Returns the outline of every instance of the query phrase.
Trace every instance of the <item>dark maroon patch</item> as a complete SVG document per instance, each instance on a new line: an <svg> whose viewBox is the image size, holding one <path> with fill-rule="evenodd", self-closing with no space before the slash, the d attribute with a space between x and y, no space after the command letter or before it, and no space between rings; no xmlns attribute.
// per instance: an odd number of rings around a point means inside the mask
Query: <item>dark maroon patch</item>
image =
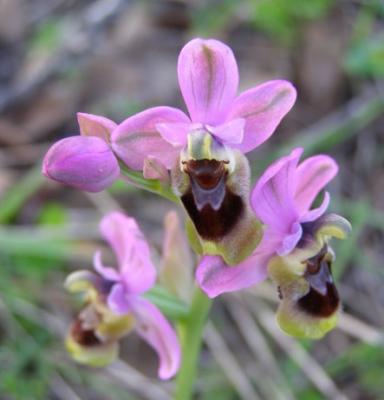
<svg viewBox="0 0 384 400"><path fill-rule="evenodd" d="M331 316L337 309L339 305L339 296L332 277L331 270L331 264L326 258L326 246L318 255L308 260L307 261L307 269L304 276L308 282L310 286L309 292L298 300L299 307L308 313L316 317L320 317L325 318Z"/></svg>
<svg viewBox="0 0 384 400"><path fill-rule="evenodd" d="M71 327L71 336L73 337L74 341L78 343L79 345L88 347L95 346L101 344L100 340L98 339L93 330L87 329L83 329L82 322L78 317L74 322Z"/></svg>
<svg viewBox="0 0 384 400"><path fill-rule="evenodd" d="M210 240L217 240L228 234L234 227L243 213L244 209L244 203L240 196L234 194L226 187L227 174L224 161L208 160L191 160L185 164L185 172L189 175L191 183L189 190L181 197L183 203L199 234L203 239Z"/></svg>

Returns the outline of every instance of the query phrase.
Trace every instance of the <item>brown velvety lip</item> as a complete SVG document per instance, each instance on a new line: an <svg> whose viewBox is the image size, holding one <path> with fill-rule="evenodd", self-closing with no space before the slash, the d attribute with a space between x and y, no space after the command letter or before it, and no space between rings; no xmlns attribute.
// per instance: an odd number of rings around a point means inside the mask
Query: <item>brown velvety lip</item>
<svg viewBox="0 0 384 400"><path fill-rule="evenodd" d="M208 160L192 160L183 163L185 172L189 175L190 181L190 185L188 191L180 197L199 234L203 239L215 241L219 240L226 235L230 233L241 217L244 211L244 203L241 197L233 193L226 185L227 178L226 161Z"/></svg>

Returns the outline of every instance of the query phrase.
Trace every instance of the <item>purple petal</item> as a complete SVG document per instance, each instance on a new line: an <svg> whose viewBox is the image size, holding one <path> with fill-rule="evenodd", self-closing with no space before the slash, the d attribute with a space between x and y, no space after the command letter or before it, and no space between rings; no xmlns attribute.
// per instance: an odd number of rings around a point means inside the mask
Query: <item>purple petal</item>
<svg viewBox="0 0 384 400"><path fill-rule="evenodd" d="M127 292L123 284L118 283L113 286L109 294L107 299L107 303L109 308L114 314L118 315L122 315L127 313L132 310L131 303L127 294Z"/></svg>
<svg viewBox="0 0 384 400"><path fill-rule="evenodd" d="M156 107L144 111L126 119L114 131L111 139L113 148L116 153L124 162L127 166L135 170L142 170L145 158L149 156L155 157L169 169L173 166L180 151L180 149L173 146L162 138L157 130L156 125L164 123L181 123L186 124L190 122L187 116L181 111L177 109L169 107Z"/></svg>
<svg viewBox="0 0 384 400"><path fill-rule="evenodd" d="M118 281L120 280L120 276L118 272L115 268L104 266L101 259L101 251L97 251L94 256L93 262L94 266L94 269L105 279L109 281Z"/></svg>
<svg viewBox="0 0 384 400"><path fill-rule="evenodd" d="M47 177L64 184L83 190L91 192L98 192L103 190L109 186L119 177L120 171L118 163L112 151L106 142L98 137L76 136L63 139L53 145L46 154L43 161L42 172Z"/></svg>
<svg viewBox="0 0 384 400"><path fill-rule="evenodd" d="M160 123L156 125L156 129L160 134L163 139L174 146L179 147L184 147L187 143L187 137L188 133L194 129L195 124L190 123Z"/></svg>
<svg viewBox="0 0 384 400"><path fill-rule="evenodd" d="M239 264L235 266L228 266L220 256L204 256L201 261L196 270L196 280L203 291L211 298L215 297L223 293L235 291L250 287L262 281L267 278L267 264L271 255L262 251L255 253Z"/></svg>
<svg viewBox="0 0 384 400"><path fill-rule="evenodd" d="M133 309L137 322L135 328L140 336L157 352L160 361L158 372L160 379L168 379L175 375L178 370L180 363L181 354L179 342L176 333L167 320L155 305L144 299L136 298L132 303Z"/></svg>
<svg viewBox="0 0 384 400"><path fill-rule="evenodd" d="M211 127L212 134L219 139L222 143L227 144L240 144L243 140L245 121L245 119L239 118L240 119L235 119L223 124L216 127Z"/></svg>
<svg viewBox="0 0 384 400"><path fill-rule="evenodd" d="M95 136L99 137L107 142L109 142L111 134L118 124L107 118L100 116L89 114L77 112L77 118L80 129L81 135L86 136Z"/></svg>
<svg viewBox="0 0 384 400"><path fill-rule="evenodd" d="M100 227L102 234L114 251L118 260L120 280L123 282L128 293L142 293L148 290L154 285L156 277L156 270L151 260L150 251L148 244L134 219L130 218L119 212L112 212L104 217L101 222Z"/></svg>
<svg viewBox="0 0 384 400"><path fill-rule="evenodd" d="M335 161L331 157L323 155L319 155L308 158L299 165L296 172L296 178L297 184L295 192L295 203L300 214L307 212L309 210L312 203L318 194L338 172L338 167Z"/></svg>
<svg viewBox="0 0 384 400"><path fill-rule="evenodd" d="M255 213L263 223L267 225L275 231L290 233L293 223L297 221L299 216L295 207L293 195L295 188L295 170L303 150L301 148L297 148L288 156L283 157L270 166L264 173L258 181L251 195L251 203Z"/></svg>
<svg viewBox="0 0 384 400"><path fill-rule="evenodd" d="M190 115L193 122L197 122L205 124L216 125L224 122L227 113L235 97L238 87L238 70L235 58L231 49L223 43L214 39L205 40L197 38L187 43L181 51L178 60L178 79L182 94Z"/></svg>
<svg viewBox="0 0 384 400"><path fill-rule="evenodd" d="M328 207L330 202L330 196L328 192L325 192L323 201L321 205L318 208L308 211L300 217L300 222L304 223L305 222L311 222L317 220L320 216L324 214L324 213Z"/></svg>
<svg viewBox="0 0 384 400"><path fill-rule="evenodd" d="M269 81L254 88L248 90L239 95L234 101L231 107L227 120L239 118L244 118L246 122L243 142L237 147L244 153L249 152L264 142L271 136L283 117L285 116L292 107L296 99L296 91L290 82L282 80Z"/></svg>
<svg viewBox="0 0 384 400"><path fill-rule="evenodd" d="M292 224L292 226L290 232L282 237L282 240L280 246L276 249L276 253L280 256L284 256L289 254L294 249L301 238L303 233L302 227L300 223L296 222Z"/></svg>

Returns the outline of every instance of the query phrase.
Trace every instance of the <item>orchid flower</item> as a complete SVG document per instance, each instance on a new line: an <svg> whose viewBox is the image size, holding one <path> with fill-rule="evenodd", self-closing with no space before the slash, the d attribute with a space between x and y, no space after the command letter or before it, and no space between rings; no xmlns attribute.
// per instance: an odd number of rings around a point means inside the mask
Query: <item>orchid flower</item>
<svg viewBox="0 0 384 400"><path fill-rule="evenodd" d="M190 227L203 254L220 254L228 264L236 264L248 256L261 240L261 229L248 204L250 175L247 161L243 154L253 150L270 137L281 120L294 104L297 92L289 82L282 80L269 81L246 91L237 96L239 77L237 64L232 50L225 44L216 40L194 39L185 45L179 56L177 69L180 88L190 116L177 109L169 107L155 107L128 118L117 127L112 136L112 145L116 154L132 169L143 170L147 164L148 157L155 159L166 168L172 170L172 183L175 194L180 197L190 219Z"/></svg>
<svg viewBox="0 0 384 400"><path fill-rule="evenodd" d="M110 146L110 138L112 131L116 128L116 124L105 117L82 113L78 113L77 116L81 135L69 137L63 139L55 143L48 151L44 158L42 170L43 174L51 179L75 188L91 192L98 192L110 186L120 175L120 170L118 162Z"/></svg>
<svg viewBox="0 0 384 400"><path fill-rule="evenodd" d="M141 295L153 287L156 279L156 270L151 260L149 247L135 220L117 212L113 212L105 216L101 222L101 233L114 251L118 262L118 269L103 265L100 252L95 253L94 266L97 274L85 271L76 272L68 277L66 285L70 291L85 292L87 305L72 326L67 342L67 347L77 361L95 365L104 365L112 361L117 356L117 340L128 333L133 329L146 341L152 346L159 356L160 363L158 374L161 379L168 379L175 375L178 369L180 361L180 349L177 335L169 323L157 307Z"/></svg>
<svg viewBox="0 0 384 400"><path fill-rule="evenodd" d="M336 175L338 168L333 159L324 155L313 156L298 164L303 149L297 148L288 156L283 157L268 168L258 181L252 193L251 204L257 217L265 224L263 239L252 255L237 266L227 266L221 257L204 256L196 272L197 280L204 291L211 297L252 286L270 276L277 283L282 300L278 313L278 321L283 330L296 336L319 337L334 326L339 308L339 299L332 278L330 266L334 256L328 242L331 237L344 238L350 230L350 224L342 217L332 214L324 215L329 203L330 197L326 192L320 207L311 209L311 205L319 193L332 178Z"/></svg>

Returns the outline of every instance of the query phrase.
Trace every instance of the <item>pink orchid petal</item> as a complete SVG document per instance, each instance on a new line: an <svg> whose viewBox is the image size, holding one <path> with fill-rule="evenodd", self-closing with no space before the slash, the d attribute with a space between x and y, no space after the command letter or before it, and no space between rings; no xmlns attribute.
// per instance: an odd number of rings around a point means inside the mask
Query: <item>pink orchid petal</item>
<svg viewBox="0 0 384 400"><path fill-rule="evenodd" d="M121 160L130 168L137 170L142 170L145 158L149 156L155 157L169 169L173 166L179 154L180 149L173 146L162 138L157 130L156 125L163 123L189 123L189 118L181 111L177 109L169 107L154 107L130 117L121 123L114 131L111 138L113 149Z"/></svg>
<svg viewBox="0 0 384 400"><path fill-rule="evenodd" d="M240 144L243 140L245 123L245 119L239 118L223 124L216 127L211 127L212 134L219 139L222 143L227 144Z"/></svg>
<svg viewBox="0 0 384 400"><path fill-rule="evenodd" d="M151 260L150 251L148 244L134 219L127 217L123 214L118 212L112 212L104 217L101 222L100 227L102 234L114 251L118 260L120 280L125 286L128 293L142 293L148 290L154 285L156 277L156 270Z"/></svg>
<svg viewBox="0 0 384 400"><path fill-rule="evenodd" d="M193 129L194 124L190 123L160 123L156 125L157 132L158 131L163 139L174 146L180 147L184 147L187 143L187 136L189 132Z"/></svg>
<svg viewBox="0 0 384 400"><path fill-rule="evenodd" d="M42 173L49 178L66 185L74 187L81 190L92 192L98 192L103 190L109 186L119 177L120 171L119 165L112 151L106 142L98 137L78 136L63 139L55 143L47 152L43 160Z"/></svg>
<svg viewBox="0 0 384 400"><path fill-rule="evenodd" d="M77 113L77 118L80 129L81 135L86 136L95 136L99 137L107 142L109 142L111 134L117 126L117 124L111 120L102 116L95 115L83 113Z"/></svg>
<svg viewBox="0 0 384 400"><path fill-rule="evenodd" d="M297 148L292 151L290 155L281 158L270 166L267 169L258 181L252 192L251 199L251 203L254 211L261 221L275 231L284 232L289 234L293 223L297 221L299 216L296 209L293 196L296 184L295 177L295 170L303 149Z"/></svg>
<svg viewBox="0 0 384 400"><path fill-rule="evenodd" d="M262 84L254 88L248 90L239 95L234 101L227 117L227 121L238 118L244 118L246 122L243 142L237 146L241 151L245 153L250 151L257 147L265 141L271 136L282 119L292 107L296 99L296 91L290 82L282 80L273 80Z"/></svg>
<svg viewBox="0 0 384 400"><path fill-rule="evenodd" d="M94 264L94 269L105 279L111 281L118 281L120 280L120 276L117 270L114 268L106 266L103 265L101 257L101 251L97 251L94 256L93 262Z"/></svg>
<svg viewBox="0 0 384 400"><path fill-rule="evenodd" d="M295 193L295 203L300 214L307 212L309 210L312 203L320 191L334 178L338 171L338 167L335 161L331 157L324 155L317 155L304 160L298 167L296 173L297 186Z"/></svg>
<svg viewBox="0 0 384 400"><path fill-rule="evenodd" d="M133 311L137 321L135 328L139 335L157 352L159 359L159 365L158 374L160 379L168 379L174 376L178 370L180 364L181 352L179 342L176 333L170 324L157 307L148 301L141 298L136 298L132 303Z"/></svg>
<svg viewBox="0 0 384 400"><path fill-rule="evenodd" d="M284 236L279 247L277 248L276 253L280 256L284 256L289 254L295 248L297 244L300 240L303 234L303 232L301 224L297 222L296 222L292 225L290 233Z"/></svg>
<svg viewBox="0 0 384 400"><path fill-rule="evenodd" d="M308 211L300 217L300 221L301 223L310 222L317 220L320 216L324 214L329 205L330 201L330 196L328 192L325 192L323 201L319 207Z"/></svg>
<svg viewBox="0 0 384 400"><path fill-rule="evenodd" d="M266 279L268 274L267 271L267 263L272 253L257 252L236 266L228 266L220 256L204 256L197 268L196 273L196 279L202 290L206 293L208 297L213 298L223 293L235 291L250 287Z"/></svg>
<svg viewBox="0 0 384 400"><path fill-rule="evenodd" d="M123 315L131 311L132 307L128 297L126 289L123 284L118 283L113 286L108 296L107 300L107 304L109 308L114 314L119 315Z"/></svg>
<svg viewBox="0 0 384 400"><path fill-rule="evenodd" d="M224 121L227 113L235 97L238 87L238 70L236 61L232 51L228 46L221 42L213 39L205 40L198 38L192 40L186 44L180 53L178 61L178 78L181 91L191 117L192 121L212 125L217 125Z"/></svg>

